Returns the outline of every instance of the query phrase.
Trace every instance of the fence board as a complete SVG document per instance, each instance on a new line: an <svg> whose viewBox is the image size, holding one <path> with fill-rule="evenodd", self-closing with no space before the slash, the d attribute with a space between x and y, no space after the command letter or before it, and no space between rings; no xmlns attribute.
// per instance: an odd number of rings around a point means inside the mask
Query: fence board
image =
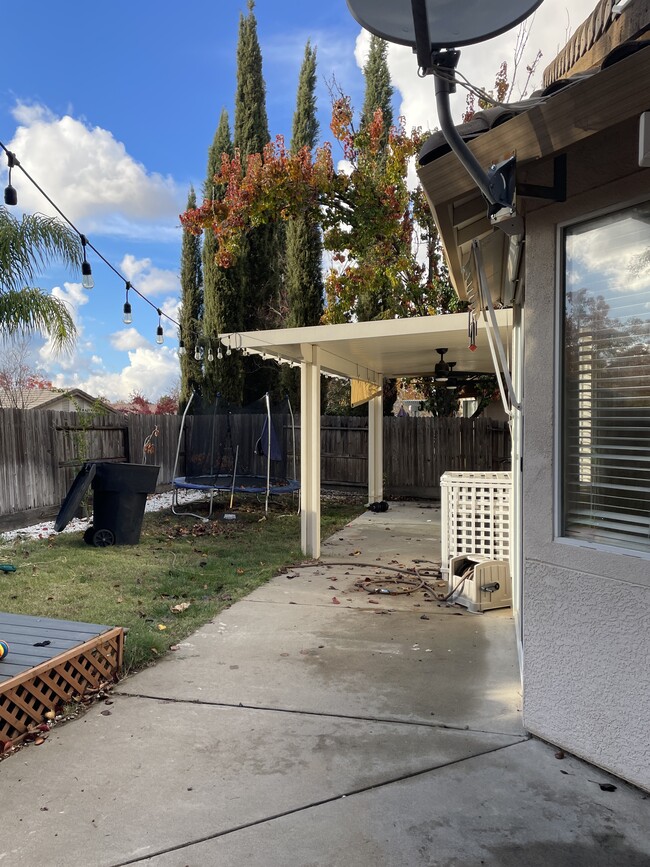
<svg viewBox="0 0 650 867"><path fill-rule="evenodd" d="M179 416L109 415L89 419L85 414L31 410L3 409L0 413L0 517L31 513L39 520L48 512L55 514L83 460L105 460L142 462L144 439L158 426L159 435L151 440L155 451L147 457L147 463L160 465L159 488L169 485L172 481L181 420ZM510 435L507 423L485 419L387 417L383 419L385 496L440 497L440 475L449 470L509 470ZM368 476L368 423L366 418L325 416L322 420L321 449L321 479L325 485L347 485L365 489ZM293 471L291 456L292 427L290 415L276 421L277 429L282 430L288 473ZM295 418L296 450L296 473L300 476L300 417ZM247 443L259 435L259 420L252 419L251 431L241 433ZM177 475L185 473L183 444Z"/></svg>

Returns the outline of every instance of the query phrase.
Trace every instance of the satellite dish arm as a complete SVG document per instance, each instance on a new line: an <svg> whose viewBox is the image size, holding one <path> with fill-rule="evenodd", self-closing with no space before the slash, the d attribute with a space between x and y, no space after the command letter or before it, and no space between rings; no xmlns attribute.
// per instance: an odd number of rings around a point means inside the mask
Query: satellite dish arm
<svg viewBox="0 0 650 867"><path fill-rule="evenodd" d="M449 146L490 205L489 212L512 207L512 202L507 196L499 195L500 191L494 189L493 182L474 155L460 136L452 118L449 95L455 92L454 72L461 51L437 51L432 58L433 64L431 71L435 78L436 105L441 130Z"/></svg>
<svg viewBox="0 0 650 867"><path fill-rule="evenodd" d="M452 118L449 98L451 93L455 92L455 69L461 53L457 50L436 51L432 56L432 64L429 70L435 77L435 93L437 110L441 128L447 142L458 159L470 175L489 204L488 213L490 217L503 208L511 209L513 202L499 172L492 170L489 174L485 171L458 132Z"/></svg>

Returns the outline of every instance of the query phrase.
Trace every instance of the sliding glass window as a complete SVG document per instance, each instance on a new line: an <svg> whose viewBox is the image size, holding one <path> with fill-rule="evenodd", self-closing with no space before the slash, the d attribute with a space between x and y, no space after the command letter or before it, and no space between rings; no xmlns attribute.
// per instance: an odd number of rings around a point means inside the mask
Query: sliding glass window
<svg viewBox="0 0 650 867"><path fill-rule="evenodd" d="M561 535L580 540L650 553L650 202L566 228L563 233L563 328L561 478L562 499Z"/></svg>

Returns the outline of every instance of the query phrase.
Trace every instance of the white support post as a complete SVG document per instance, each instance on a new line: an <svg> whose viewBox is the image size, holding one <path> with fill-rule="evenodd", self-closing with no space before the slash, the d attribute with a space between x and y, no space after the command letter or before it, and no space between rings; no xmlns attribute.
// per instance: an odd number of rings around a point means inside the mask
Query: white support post
<svg viewBox="0 0 650 867"><path fill-rule="evenodd" d="M368 417L369 426L368 449L368 503L383 501L383 398L381 393L376 397L372 398L369 402Z"/></svg>
<svg viewBox="0 0 650 867"><path fill-rule="evenodd" d="M303 357L312 358L301 363L301 412L300 417L301 439L300 449L301 457L301 543L303 555L317 559L320 555L320 500L321 468L320 441L321 435L320 374L319 351L317 347L310 348L311 352L303 353Z"/></svg>

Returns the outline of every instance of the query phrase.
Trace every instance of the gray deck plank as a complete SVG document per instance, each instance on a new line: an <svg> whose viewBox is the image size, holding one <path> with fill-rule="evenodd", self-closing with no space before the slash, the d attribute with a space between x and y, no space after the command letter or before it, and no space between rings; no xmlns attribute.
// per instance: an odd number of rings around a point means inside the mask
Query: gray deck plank
<svg viewBox="0 0 650 867"><path fill-rule="evenodd" d="M0 663L0 685L8 680L55 658L68 650L81 645L113 628L109 626L41 617L0 612L0 639L5 640L9 647L9 653ZM39 647L33 645L46 640L50 642L48 645Z"/></svg>
<svg viewBox="0 0 650 867"><path fill-rule="evenodd" d="M3 624L24 624L22 625L37 624L45 628L60 629L66 629L74 631L89 631L96 635L110 628L108 626L90 623L63 620L52 618L18 614L11 614L0 611L0 629Z"/></svg>

